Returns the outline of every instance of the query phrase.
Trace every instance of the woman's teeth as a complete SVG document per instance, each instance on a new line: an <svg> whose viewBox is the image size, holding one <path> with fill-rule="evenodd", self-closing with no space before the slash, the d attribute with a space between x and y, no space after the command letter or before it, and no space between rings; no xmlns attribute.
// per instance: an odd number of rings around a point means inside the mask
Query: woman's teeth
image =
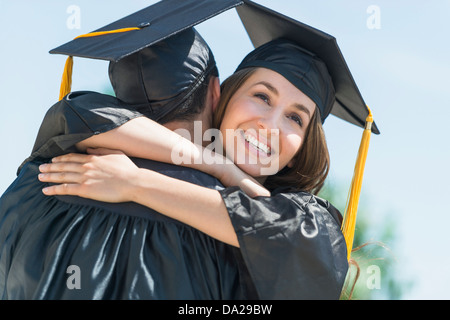
<svg viewBox="0 0 450 320"><path fill-rule="evenodd" d="M247 142L255 147L260 150L266 153L266 154L270 154L270 147L269 147L265 144L259 141L254 137L250 135L245 134L244 137Z"/></svg>

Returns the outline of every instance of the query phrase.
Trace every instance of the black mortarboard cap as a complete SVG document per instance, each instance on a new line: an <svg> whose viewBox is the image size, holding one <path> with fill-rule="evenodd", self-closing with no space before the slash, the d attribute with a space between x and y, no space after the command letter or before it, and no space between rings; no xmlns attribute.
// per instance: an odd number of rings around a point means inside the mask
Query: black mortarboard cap
<svg viewBox="0 0 450 320"><path fill-rule="evenodd" d="M363 99L337 43L333 36L260 5L247 0L243 0L245 4L241 6L237 7L237 11L255 48L260 46L275 39L282 38L290 40L311 54L315 56L324 62L332 79L335 92L335 101L330 110L332 114L344 120L364 128L369 111ZM372 132L378 134L379 131L374 122L372 125Z"/></svg>
<svg viewBox="0 0 450 320"><path fill-rule="evenodd" d="M70 92L73 56L110 61L109 75L116 97L128 104L145 104L149 106L147 116L158 121L185 101L212 70L217 71L213 54L209 47L193 26L241 3L235 0L198 0L194 1L178 0L164 0L150 6L90 33L81 36L50 51L50 53L64 54L68 56L61 86L60 99Z"/></svg>
<svg viewBox="0 0 450 320"><path fill-rule="evenodd" d="M50 51L50 53L82 57L86 58L107 60L116 62L125 57L175 34L198 24L242 3L240 0L163 0L94 31L92 33L99 33L131 28L136 28L138 29L128 31L102 35L97 37L85 37L77 38Z"/></svg>
<svg viewBox="0 0 450 320"><path fill-rule="evenodd" d="M218 76L216 65L212 51L197 31L193 28L189 28L117 61L111 61L109 65L109 75L111 83L117 98L129 104L144 106L143 111L146 116L157 121L164 123L168 120L166 116L182 105L190 97L209 74Z"/></svg>

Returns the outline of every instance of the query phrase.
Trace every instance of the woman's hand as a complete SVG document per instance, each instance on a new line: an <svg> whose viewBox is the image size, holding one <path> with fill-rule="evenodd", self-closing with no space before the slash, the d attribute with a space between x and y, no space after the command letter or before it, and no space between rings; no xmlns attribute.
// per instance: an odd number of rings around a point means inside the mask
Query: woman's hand
<svg viewBox="0 0 450 320"><path fill-rule="evenodd" d="M259 196L263 196L270 197L270 192L265 188L255 179L244 172L238 167L233 163L222 164L223 167L222 174L217 177L225 187L234 186L238 186L249 196L253 198Z"/></svg>
<svg viewBox="0 0 450 320"><path fill-rule="evenodd" d="M131 201L130 188L129 184L139 175L139 169L125 154L120 151L108 149L88 149L89 155L73 153L54 158L51 163L41 165L40 168L39 180L43 182L58 183L43 189L44 194L49 195L74 195L101 201L110 202L124 202Z"/></svg>

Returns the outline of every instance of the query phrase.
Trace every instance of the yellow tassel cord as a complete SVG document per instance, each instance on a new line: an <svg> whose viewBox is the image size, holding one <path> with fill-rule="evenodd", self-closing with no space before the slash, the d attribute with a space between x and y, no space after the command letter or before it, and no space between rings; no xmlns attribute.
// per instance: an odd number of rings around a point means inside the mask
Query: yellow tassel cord
<svg viewBox="0 0 450 320"><path fill-rule="evenodd" d="M59 100L63 99L68 93L70 93L71 89L73 62L73 57L69 56L66 61L63 74L61 83L60 90Z"/></svg>
<svg viewBox="0 0 450 320"><path fill-rule="evenodd" d="M73 57L69 56L66 61L63 74L61 83L60 90L59 100L63 99L71 90L72 77L73 63ZM129 28L123 28L114 30L106 31L94 32L77 36L75 39L87 37L91 37L103 35L130 31L135 30L141 29L137 27L131 27Z"/></svg>
<svg viewBox="0 0 450 320"><path fill-rule="evenodd" d="M348 256L348 260L350 260L351 252L353 245L355 231L357 211L362 183L365 164L368 152L371 132L371 128L373 121L373 117L369 108L369 114L366 119L366 124L363 133L354 171L354 174L348 196L346 208L344 215L344 220L341 228L347 245Z"/></svg>

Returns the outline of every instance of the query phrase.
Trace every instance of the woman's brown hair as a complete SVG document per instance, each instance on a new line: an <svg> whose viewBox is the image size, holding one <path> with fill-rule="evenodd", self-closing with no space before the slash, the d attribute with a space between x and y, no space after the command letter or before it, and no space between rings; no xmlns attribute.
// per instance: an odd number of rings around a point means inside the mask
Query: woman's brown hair
<svg viewBox="0 0 450 320"><path fill-rule="evenodd" d="M296 155L294 164L291 168L287 167L283 168L276 174L268 177L263 185L271 191L279 187L290 187L298 190L305 191L316 194L320 191L328 174L330 159L325 137L320 118L319 110L316 108L306 131L305 139L300 149ZM221 99L215 111L213 124L215 128L219 128L225 113L226 107L234 94L249 77L254 73L257 68L248 68L239 71L227 78L221 85Z"/></svg>

